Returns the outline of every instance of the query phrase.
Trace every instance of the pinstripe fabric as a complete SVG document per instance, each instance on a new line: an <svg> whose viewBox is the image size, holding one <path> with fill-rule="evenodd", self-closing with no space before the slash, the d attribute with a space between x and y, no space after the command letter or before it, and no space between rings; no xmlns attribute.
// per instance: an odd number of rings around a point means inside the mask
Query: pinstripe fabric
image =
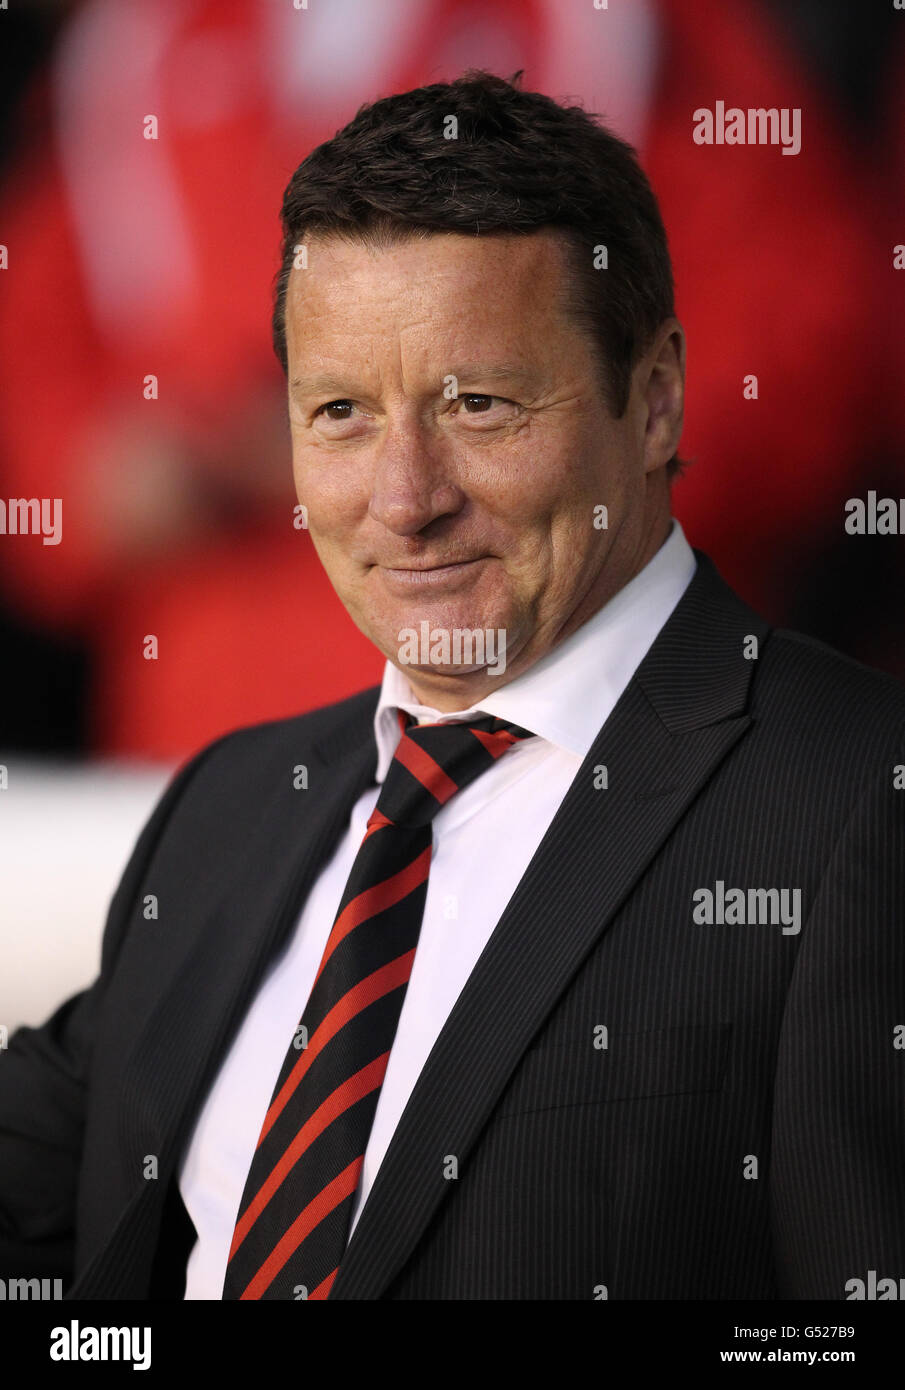
<svg viewBox="0 0 905 1390"><path fill-rule="evenodd" d="M438 1038L383 1160L330 1294L333 1299L670 1299L845 1298L849 1280L905 1276L905 1072L896 1029L905 1023L905 792L894 779L905 763L905 689L799 635L767 629L700 554L694 579L598 737ZM76 1225L74 1297L147 1297L155 1255L167 1249L178 1267L174 1221L162 1214L185 1143L223 1050L374 769L373 691L311 716L238 732L186 769L140 842L110 913L101 982L48 1027L16 1035L0 1067L0 1261L12 1275L34 1267L41 1240L64 1239L68 1190ZM801 890L801 930L790 935L771 922L695 922L693 894L717 884ZM151 933L141 911L147 891L169 906ZM315 796L292 792L290 769L304 761ZM147 1183L141 1165L147 1153L159 1155L159 1180Z"/></svg>

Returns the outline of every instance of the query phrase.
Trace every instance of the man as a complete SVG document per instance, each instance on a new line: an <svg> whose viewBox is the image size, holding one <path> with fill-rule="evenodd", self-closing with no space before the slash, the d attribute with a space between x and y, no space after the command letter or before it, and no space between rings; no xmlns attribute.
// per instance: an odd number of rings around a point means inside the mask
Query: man
<svg viewBox="0 0 905 1390"><path fill-rule="evenodd" d="M71 1298L845 1298L852 1279L905 1273L902 1083L905 691L806 637L774 631L734 595L669 514L683 411L685 348L657 204L630 150L584 114L481 73L376 102L299 166L286 191L274 339L288 376L294 474L313 544L342 602L388 661L382 687L297 719L240 730L202 751L173 781L142 834L110 908L99 980L40 1029L19 1031L0 1070L0 1196L5 1268L66 1273Z"/></svg>

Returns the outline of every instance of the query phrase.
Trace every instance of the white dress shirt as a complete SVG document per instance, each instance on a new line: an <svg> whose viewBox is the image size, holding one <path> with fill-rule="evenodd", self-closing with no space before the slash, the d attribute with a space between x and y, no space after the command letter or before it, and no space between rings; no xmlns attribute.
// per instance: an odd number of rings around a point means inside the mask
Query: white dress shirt
<svg viewBox="0 0 905 1390"><path fill-rule="evenodd" d="M443 713L418 703L403 672L387 662L374 722L378 784L383 783L400 736L395 710L402 708L421 721L491 714L529 729L538 736L515 745L438 812L433 821L433 850L419 941L365 1155L349 1228L353 1230L404 1108L439 1033L599 731L691 579L697 563L679 523L674 519L668 538L642 571L585 623L527 671L467 710ZM220 1299L231 1240L250 1164L278 1074L309 995L351 869L381 787L376 784L364 792L353 807L348 828L314 885L288 944L270 966L207 1096L180 1165L179 1190L198 1236L188 1261L185 1299Z"/></svg>

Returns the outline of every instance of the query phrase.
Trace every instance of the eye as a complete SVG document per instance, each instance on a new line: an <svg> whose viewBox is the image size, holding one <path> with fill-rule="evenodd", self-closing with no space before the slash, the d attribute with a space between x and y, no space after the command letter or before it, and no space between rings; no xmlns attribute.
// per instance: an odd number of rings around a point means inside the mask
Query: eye
<svg viewBox="0 0 905 1390"><path fill-rule="evenodd" d="M463 392L458 397L451 412L451 419L462 421L472 419L476 423L468 429L490 431L512 426L521 418L523 413L520 406L510 399L493 395L473 392Z"/></svg>
<svg viewBox="0 0 905 1390"><path fill-rule="evenodd" d="M315 413L315 417L325 413L327 418L333 420L347 420L351 411L354 407L352 402L346 398L326 403L318 408Z"/></svg>

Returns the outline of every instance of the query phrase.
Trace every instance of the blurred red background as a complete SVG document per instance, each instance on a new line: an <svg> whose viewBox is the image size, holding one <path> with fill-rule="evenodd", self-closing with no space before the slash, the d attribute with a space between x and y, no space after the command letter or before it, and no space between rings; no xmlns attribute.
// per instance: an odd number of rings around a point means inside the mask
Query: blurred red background
<svg viewBox="0 0 905 1390"><path fill-rule="evenodd" d="M384 661L352 624L330 588L306 532L295 529L284 380L270 346L271 286L278 262L281 193L298 162L368 100L477 66L508 74L524 68L524 86L581 101L637 146L660 201L674 259L678 313L688 333L688 406L681 454L694 462L675 489L675 509L692 543L710 553L728 580L775 623L803 628L873 664L905 676L901 618L902 544L894 537L868 544L844 535L844 500L873 488L899 497L903 488L902 275L893 268L893 247L903 240L905 14L868 15L856 4L769 3L765 0L642 0L600 11L587 0L338 0L297 10L283 0L90 0L34 11L7 52L6 161L0 185L0 241L9 248L0 304L0 496L63 498L63 543L45 547L37 536L0 537L0 634L9 659L0 715L0 747L45 752L176 760L235 725L304 711L379 681ZM723 100L729 105L802 108L802 152L786 158L777 147L700 147L691 140L693 110ZM743 377L758 375L759 399L743 399ZM143 660L143 638L158 637L159 660ZM159 378L159 400L143 399L145 375ZM160 138L144 140L141 122L156 115Z"/></svg>

